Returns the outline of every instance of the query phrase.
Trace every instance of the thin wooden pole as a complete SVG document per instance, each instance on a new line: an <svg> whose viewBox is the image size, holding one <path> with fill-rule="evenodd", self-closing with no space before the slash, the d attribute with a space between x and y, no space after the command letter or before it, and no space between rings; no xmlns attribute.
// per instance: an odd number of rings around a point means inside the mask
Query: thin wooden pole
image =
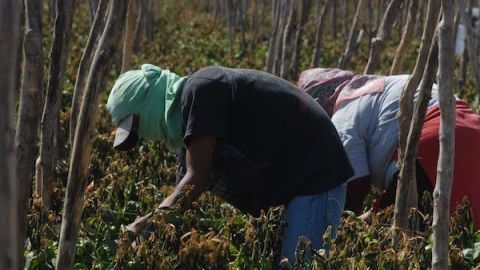
<svg viewBox="0 0 480 270"><path fill-rule="evenodd" d="M18 227L19 233L18 238L19 254L23 253L23 248L27 230L27 223L26 219L28 207L28 201L31 195L32 184L35 168L36 144L38 140L38 129L40 122L41 110L43 107L44 96L43 85L43 65L42 40L42 0L25 0L25 33L23 45L23 70L18 114L16 127L15 142L18 184L19 183L17 202L19 223Z"/></svg>
<svg viewBox="0 0 480 270"><path fill-rule="evenodd" d="M338 68L345 69L349 64L351 60L353 54L356 49L357 45L357 40L359 36L360 29L364 26L365 22L365 12L367 5L367 0L359 0L354 19L351 28L348 40L347 45L344 52L339 59Z"/></svg>
<svg viewBox="0 0 480 270"><path fill-rule="evenodd" d="M0 60L0 89L2 96L0 100L0 141L0 213L2 213L0 220L0 269L11 270L16 270L19 266L19 258L17 242L18 227L17 212L17 187L18 183L15 169L14 124L15 99L16 93L15 85L17 65L17 57L16 53L19 40L20 8L20 2L17 0L2 0L0 3Z"/></svg>
<svg viewBox="0 0 480 270"><path fill-rule="evenodd" d="M439 91L439 99L441 119L439 133L440 150L437 171L436 183L433 195L434 207L432 228L433 232L432 265L432 270L445 269L449 269L449 226L451 189L453 180L453 171L455 151L455 101L452 82L455 62L454 59L454 39L452 38L454 13L454 4L453 0L442 0L442 19L439 25L439 73L438 77Z"/></svg>
<svg viewBox="0 0 480 270"><path fill-rule="evenodd" d="M50 64L48 74L48 79L46 97L42 115L40 134L40 153L36 175L37 192L41 194L43 204L46 209L50 209L51 205L51 183L53 179L57 153L58 148L55 142L55 137L58 131L57 130L63 90L64 77L67 61L68 46L71 33L72 22L76 0L56 0L56 15L54 29L53 43L50 54Z"/></svg>
<svg viewBox="0 0 480 270"><path fill-rule="evenodd" d="M385 47L386 42L390 37L391 28L396 18L395 14L399 12L403 0L390 0L387 8L384 14L381 24L378 29L376 37L372 39L372 45L370 51L369 59L364 71L365 74L371 74L379 67L380 63L380 59L382 54Z"/></svg>
<svg viewBox="0 0 480 270"><path fill-rule="evenodd" d="M416 181L415 176L415 156L410 154L406 158L407 146L407 142L412 140L411 134L413 113L414 95L421 80L425 75L424 70L428 67L432 68L433 66L426 65L432 50L431 46L438 20L440 8L440 3L436 0L429 0L428 7L428 13L425 26L423 31L422 40L417 58L416 64L413 72L405 86L399 101L400 107L399 112L397 117L399 121L399 145L398 149L400 164L400 174L397 184L395 205L393 227L393 243L395 247L398 237L398 232L407 228L408 220L408 210L412 207L417 207ZM414 154L415 147L408 152ZM409 193L409 197L404 195ZM412 141L410 145L414 146Z"/></svg>
<svg viewBox="0 0 480 270"><path fill-rule="evenodd" d="M404 60L407 54L407 50L412 40L414 33L415 22L418 4L418 0L414 0L410 2L408 11L407 20L403 32L401 41L396 51L394 60L390 70L390 75L397 74L402 72Z"/></svg>
<svg viewBox="0 0 480 270"><path fill-rule="evenodd" d="M118 48L126 14L126 0L112 0L110 7L110 11L106 26L92 62L86 85L86 90L82 102L72 151L62 219L58 253L56 261L56 269L73 269L74 263L77 237L80 226L82 211L83 213L83 199L88 173L88 169L90 161L90 156L98 114L98 107L99 97L106 84L106 79L112 65L113 59Z"/></svg>
<svg viewBox="0 0 480 270"><path fill-rule="evenodd" d="M97 6L96 14L91 28L86 47L85 48L79 65L73 93L70 119L69 140L73 147L73 143L77 121L85 85L88 73L95 51L97 45L105 24L105 14L107 10L108 0L100 0Z"/></svg>

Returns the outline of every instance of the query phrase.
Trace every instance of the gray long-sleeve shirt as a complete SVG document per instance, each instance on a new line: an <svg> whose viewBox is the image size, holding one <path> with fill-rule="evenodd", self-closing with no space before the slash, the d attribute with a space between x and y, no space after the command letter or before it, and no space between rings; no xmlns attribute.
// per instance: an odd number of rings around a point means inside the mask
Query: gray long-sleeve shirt
<svg viewBox="0 0 480 270"><path fill-rule="evenodd" d="M393 179L394 174L399 170L397 162L392 159L398 143L399 125L397 118L397 114L399 109L399 99L404 86L408 79L409 75L397 75L385 77L385 87L383 92L364 95L345 104L334 113L332 121L337 129L355 173L351 180L370 175L374 187L381 189L385 188ZM438 104L438 92L437 85L432 86L432 98L429 103L429 108ZM415 98L416 101L418 94L418 89Z"/></svg>

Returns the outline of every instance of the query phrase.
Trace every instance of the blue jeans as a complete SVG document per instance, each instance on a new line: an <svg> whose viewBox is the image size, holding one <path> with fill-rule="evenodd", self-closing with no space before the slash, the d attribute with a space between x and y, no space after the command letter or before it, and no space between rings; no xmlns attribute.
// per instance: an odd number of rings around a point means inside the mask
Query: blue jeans
<svg viewBox="0 0 480 270"><path fill-rule="evenodd" d="M311 242L313 248L318 249L323 248L323 235L328 226L332 226L333 237L335 237L338 228L345 202L346 192L346 183L345 183L326 192L309 196L300 196L293 199L288 206L285 213L285 220L287 223L287 227L284 232L284 236L282 246L282 257L287 257L292 264L295 259L295 252L299 236L306 236Z"/></svg>

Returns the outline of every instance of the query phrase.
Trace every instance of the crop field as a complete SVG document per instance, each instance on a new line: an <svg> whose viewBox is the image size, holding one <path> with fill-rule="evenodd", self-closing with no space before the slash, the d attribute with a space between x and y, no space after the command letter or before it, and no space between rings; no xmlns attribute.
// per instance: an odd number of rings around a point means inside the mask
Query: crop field
<svg viewBox="0 0 480 270"><path fill-rule="evenodd" d="M125 227L138 217L151 212L174 187L177 167L177 156L160 142L142 141L135 150L127 153L114 151L112 147L115 130L105 106L108 94L121 69L121 55L115 59L101 96L89 171L79 234L76 245L75 269L274 269L280 255L282 231L286 225L283 219L284 207L272 208L257 218L244 214L211 193L206 193L188 209L177 207L155 214L154 222L133 239L127 234ZM232 53L229 52L228 34L225 21L204 10L200 1L189 0L175 1L157 1L152 40L143 38L132 56L131 69L147 62L183 75L187 75L204 66L217 65L265 70L270 31L270 17L259 18L255 45L243 46L239 27L234 28ZM331 239L325 234L324 239L331 251L312 249L308 239L300 239L295 261L281 260L280 269L430 269L432 253L432 219L433 207L431 194L425 193L420 203L422 211L411 211L409 222L418 226L418 231L402 233L398 248L393 249L391 243L391 230L393 215L393 207L382 209L365 219L358 218L353 212L344 211L337 238ZM90 31L90 17L86 1L79 1L74 17L61 108L59 130L64 141L56 141L60 147L53 185L51 210L46 212L36 194L29 202L28 227L25 251L25 269L54 269L59 240L63 206L70 159L71 146L68 142L72 95L79 64ZM471 269L480 267L480 232L475 230L469 204L466 200L451 217L449 245L451 269ZM340 34L335 38L331 33L332 29L325 27L320 64L325 67L335 66L345 47L346 38ZM299 71L309 68L315 35L315 23L312 18L305 28L299 65ZM384 58L377 73L388 73L401 35L395 28L385 48ZM350 69L361 73L368 58L368 40L364 39L352 59ZM52 41L52 18L43 16L43 54L48 56ZM405 65L413 69L420 37L415 36L405 58ZM469 76L465 89L459 96L471 103L474 99L473 76ZM364 203L367 207L376 195L372 194ZM49 59L45 56L44 67L48 71ZM246 41L253 39L252 33L246 32ZM290 80L296 82L298 74Z"/></svg>

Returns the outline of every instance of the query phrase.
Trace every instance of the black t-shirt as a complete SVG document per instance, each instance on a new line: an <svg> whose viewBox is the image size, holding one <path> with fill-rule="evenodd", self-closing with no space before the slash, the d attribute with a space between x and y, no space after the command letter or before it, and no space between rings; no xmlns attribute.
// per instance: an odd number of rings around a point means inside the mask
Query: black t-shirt
<svg viewBox="0 0 480 270"><path fill-rule="evenodd" d="M185 127L185 141L188 146L190 136L201 135L209 135L217 137L217 147L215 151L211 181L211 191L242 210L255 215L271 206L286 204L294 197L324 192L344 182L353 175L353 171L334 126L320 105L309 96L287 81L265 72L246 69L233 69L213 66L201 69L190 76L184 84L181 101ZM184 156L180 154L183 165Z"/></svg>

